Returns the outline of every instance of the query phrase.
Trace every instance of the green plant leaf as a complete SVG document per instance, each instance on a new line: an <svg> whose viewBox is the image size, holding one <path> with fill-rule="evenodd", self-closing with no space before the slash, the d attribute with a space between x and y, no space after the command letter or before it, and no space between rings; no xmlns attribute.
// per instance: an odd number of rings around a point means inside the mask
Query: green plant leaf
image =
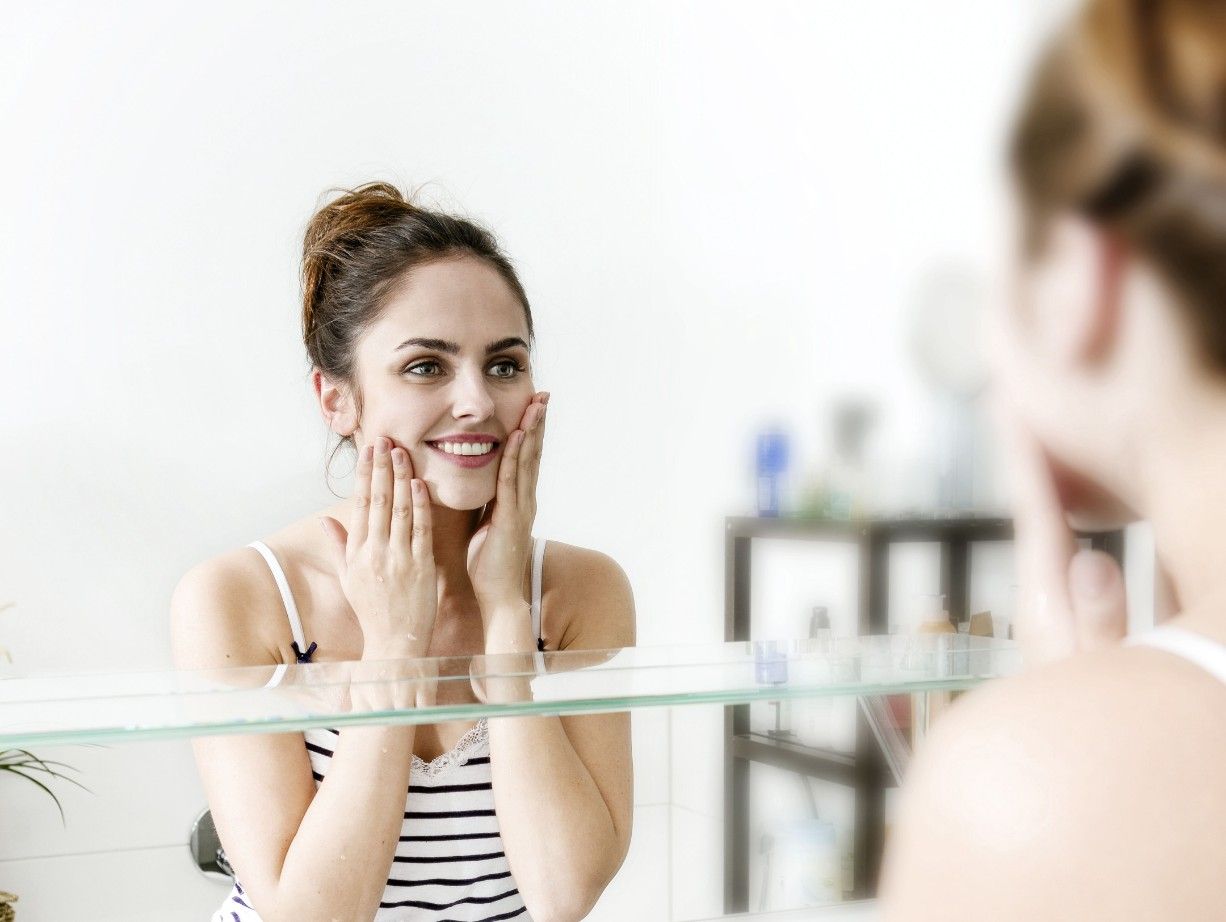
<svg viewBox="0 0 1226 922"><path fill-rule="evenodd" d="M57 760L44 760L25 750L7 750L0 753L0 770L10 772L37 783L37 780L18 769L29 771L42 771L57 779L71 783L93 794L92 790L78 781L50 767L52 765L59 765L76 772L80 770ZM38 785L51 793L43 784ZM60 812L63 817L62 806ZM59 802L56 797L57 807Z"/></svg>
<svg viewBox="0 0 1226 922"><path fill-rule="evenodd" d="M28 780L44 790L54 801L61 815L62 823L66 829L66 818L59 800L53 791L34 777L26 775L16 768L11 768L8 770Z"/></svg>
<svg viewBox="0 0 1226 922"><path fill-rule="evenodd" d="M21 750L17 751L23 752L30 760L37 763L45 768L46 765L61 765L74 771L79 771L79 769L56 760L44 760L27 751Z"/></svg>
<svg viewBox="0 0 1226 922"><path fill-rule="evenodd" d="M91 793L95 793L93 791L79 782L75 779L68 777L44 766L36 765L32 763L22 763L19 767L28 771L43 771L49 774L53 777L59 780L71 783ZM14 767L9 767L5 770L14 771Z"/></svg>

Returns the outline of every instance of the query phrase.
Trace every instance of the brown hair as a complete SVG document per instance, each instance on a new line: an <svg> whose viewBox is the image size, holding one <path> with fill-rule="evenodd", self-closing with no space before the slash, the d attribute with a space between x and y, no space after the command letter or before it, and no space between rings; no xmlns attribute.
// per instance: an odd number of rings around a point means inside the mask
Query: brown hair
<svg viewBox="0 0 1226 922"><path fill-rule="evenodd" d="M1014 130L1009 155L1024 205L1025 239L1032 255L1042 246L1049 221L1055 213L1072 211L1089 218L1151 264L1173 290L1209 363L1226 372L1226 4L1219 0L1090 0L1059 34L1037 66Z"/></svg>
<svg viewBox="0 0 1226 922"><path fill-rule="evenodd" d="M482 260L498 272L522 304L531 344L535 337L529 301L511 263L489 231L466 219L417 206L393 185L373 181L350 190L333 189L341 194L318 209L310 220L304 236L302 270L302 336L310 362L332 380L346 384L353 392L359 417L362 411L361 393L357 385L355 349L359 337L380 316L389 294L411 269L442 259L468 255ZM333 453L345 444L352 444L352 436L343 436Z"/></svg>

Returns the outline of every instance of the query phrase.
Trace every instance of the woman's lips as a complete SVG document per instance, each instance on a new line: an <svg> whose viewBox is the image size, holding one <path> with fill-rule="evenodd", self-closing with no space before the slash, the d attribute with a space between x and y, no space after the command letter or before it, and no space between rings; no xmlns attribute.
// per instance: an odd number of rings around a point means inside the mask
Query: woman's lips
<svg viewBox="0 0 1226 922"><path fill-rule="evenodd" d="M491 451L483 455L467 455L453 454L445 451L430 442L426 442L427 446L433 451L447 460L463 468L479 468L491 463L499 451L502 443L496 443Z"/></svg>

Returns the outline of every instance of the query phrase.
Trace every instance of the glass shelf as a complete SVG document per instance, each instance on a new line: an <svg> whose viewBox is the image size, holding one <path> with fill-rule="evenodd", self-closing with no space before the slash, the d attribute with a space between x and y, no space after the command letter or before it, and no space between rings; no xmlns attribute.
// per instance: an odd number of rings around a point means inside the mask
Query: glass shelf
<svg viewBox="0 0 1226 922"><path fill-rule="evenodd" d="M838 696L867 696L966 689L984 680L1018 671L1021 655L1012 641L958 634L896 635L832 640L765 641L406 660L336 662L199 670L21 675L0 676L0 749L50 744L116 742L247 732L281 732L355 725L430 723L501 716L598 713L645 707Z"/></svg>

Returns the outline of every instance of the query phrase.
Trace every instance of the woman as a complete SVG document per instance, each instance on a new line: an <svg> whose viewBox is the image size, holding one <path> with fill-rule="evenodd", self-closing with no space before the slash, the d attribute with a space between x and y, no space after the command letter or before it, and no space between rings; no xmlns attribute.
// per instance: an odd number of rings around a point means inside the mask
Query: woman
<svg viewBox="0 0 1226 922"><path fill-rule="evenodd" d="M511 265L488 233L470 222L417 207L389 185L373 183L343 194L314 214L305 237L303 334L323 419L358 455L355 495L256 542L200 564L182 578L172 604L175 662L181 668L458 656L633 645L635 635L632 591L614 560L590 550L531 538L548 395L534 391L530 367L533 326L528 301ZM215 920L580 919L587 913L619 867L629 845L633 801L628 714L544 717L197 738L193 744L211 812L237 882Z"/></svg>
<svg viewBox="0 0 1226 922"><path fill-rule="evenodd" d="M1068 24L1040 64L1016 129L1012 157L1023 229L1016 299L1004 320L998 383L1011 422L1018 483L1017 536L1028 600L1021 614L1032 669L969 694L942 719L914 764L883 868L882 893L887 920L1202 920L1223 918L1221 873L1226 861L1226 543L1221 532L1226 496L1226 12L1221 2L1094 0ZM1152 522L1161 567L1170 577L1180 611L1153 631L1120 644L1124 631L1122 574L1099 555L1076 551L1067 525L1117 524L1139 517Z"/></svg>

